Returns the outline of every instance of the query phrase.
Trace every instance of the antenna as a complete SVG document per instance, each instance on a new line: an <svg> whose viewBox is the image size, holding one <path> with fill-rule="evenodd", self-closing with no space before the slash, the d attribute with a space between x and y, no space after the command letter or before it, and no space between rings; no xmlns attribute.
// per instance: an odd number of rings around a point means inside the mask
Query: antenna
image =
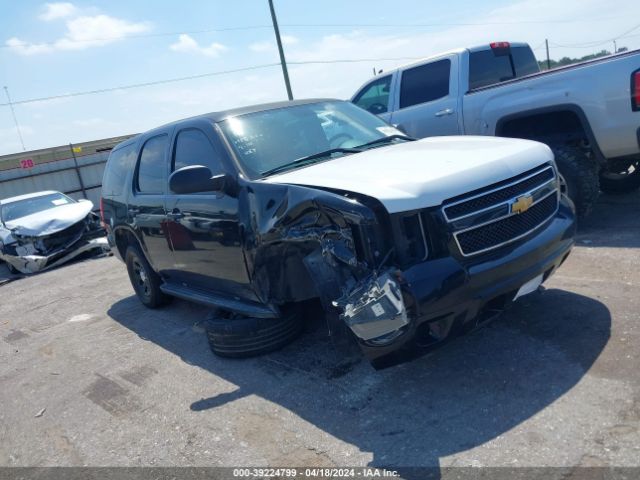
<svg viewBox="0 0 640 480"><path fill-rule="evenodd" d="M23 151L26 151L26 149L22 135L19 125L12 102L9 92L8 87L4 85L4 88L12 115L18 135L22 146Z"/></svg>

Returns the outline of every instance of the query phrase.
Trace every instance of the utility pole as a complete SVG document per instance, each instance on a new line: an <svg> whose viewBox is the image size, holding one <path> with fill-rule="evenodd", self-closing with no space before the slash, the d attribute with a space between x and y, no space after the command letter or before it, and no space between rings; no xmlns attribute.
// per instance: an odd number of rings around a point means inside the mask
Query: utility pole
<svg viewBox="0 0 640 480"><path fill-rule="evenodd" d="M614 52L613 52L614 54L617 53L617 43L615 39L613 40L614 46Z"/></svg>
<svg viewBox="0 0 640 480"><path fill-rule="evenodd" d="M288 73L285 57L276 16L273 4L273 0L269 0L269 5L275 34L282 68L283 75L288 97L289 101L293 100L293 96Z"/></svg>
<svg viewBox="0 0 640 480"><path fill-rule="evenodd" d="M16 129L22 146L23 151L26 151L26 148L24 142L19 125L12 102L9 92L8 87L4 85L4 89L8 100L8 105L10 108Z"/></svg>
<svg viewBox="0 0 640 480"><path fill-rule="evenodd" d="M549 44L548 39L545 39L546 51L547 62L547 66L550 71L551 68L550 57L549 48Z"/></svg>
<svg viewBox="0 0 640 480"><path fill-rule="evenodd" d="M72 143L69 143L70 152L71 152L74 163L74 168L76 172L78 181L84 198L87 199L87 195L85 187L80 170L75 153L74 147Z"/></svg>

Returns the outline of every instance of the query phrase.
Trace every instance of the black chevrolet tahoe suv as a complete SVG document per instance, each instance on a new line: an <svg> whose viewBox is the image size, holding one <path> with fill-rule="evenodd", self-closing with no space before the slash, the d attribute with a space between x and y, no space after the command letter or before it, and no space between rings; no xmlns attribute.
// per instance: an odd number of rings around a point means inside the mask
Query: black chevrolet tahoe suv
<svg viewBox="0 0 640 480"><path fill-rule="evenodd" d="M291 341L302 329L301 302L317 299L324 310L331 335L347 336L358 344L374 365L411 351L439 343L478 324L519 297L536 290L565 260L574 244L574 207L559 189L559 177L550 149L533 141L484 137L448 137L413 140L372 114L348 102L333 100L307 100L262 105L203 115L162 126L121 143L112 151L104 175L100 212L114 253L124 260L135 292L145 306L156 309L174 296L213 307L217 313L207 324L208 339L215 354L238 357L268 352Z"/></svg>

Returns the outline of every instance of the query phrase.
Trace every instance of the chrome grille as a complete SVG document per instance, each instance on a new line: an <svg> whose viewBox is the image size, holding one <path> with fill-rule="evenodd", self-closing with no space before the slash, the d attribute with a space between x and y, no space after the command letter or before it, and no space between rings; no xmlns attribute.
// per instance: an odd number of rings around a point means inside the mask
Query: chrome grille
<svg viewBox="0 0 640 480"><path fill-rule="evenodd" d="M559 200L556 173L551 164L545 166L489 188L483 192L460 197L445 202L442 211L451 229L458 248L463 256L471 256L492 250L515 241L533 232L549 220L558 210ZM518 214L516 207L520 204L519 200L527 204L527 208Z"/></svg>
<svg viewBox="0 0 640 480"><path fill-rule="evenodd" d="M521 181L514 184L510 184L504 188L492 191L488 193L466 200L460 202L445 208L445 213L448 218L455 219L497 204L521 195L554 178L554 173L552 168L547 168L538 173L534 173L533 176L529 176Z"/></svg>

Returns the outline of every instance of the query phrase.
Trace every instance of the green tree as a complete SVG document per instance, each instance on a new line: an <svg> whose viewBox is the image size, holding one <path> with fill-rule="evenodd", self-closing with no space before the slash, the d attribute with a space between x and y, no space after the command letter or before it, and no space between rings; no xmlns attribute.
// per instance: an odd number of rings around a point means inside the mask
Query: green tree
<svg viewBox="0 0 640 480"><path fill-rule="evenodd" d="M578 58L563 57L559 60L550 60L550 68L552 69L560 67L583 62L606 56L611 55L611 52L607 50L602 50L599 52L591 54ZM547 60L538 61L541 70L547 70ZM622 47L618 49L618 52L622 52L627 51L627 47Z"/></svg>

